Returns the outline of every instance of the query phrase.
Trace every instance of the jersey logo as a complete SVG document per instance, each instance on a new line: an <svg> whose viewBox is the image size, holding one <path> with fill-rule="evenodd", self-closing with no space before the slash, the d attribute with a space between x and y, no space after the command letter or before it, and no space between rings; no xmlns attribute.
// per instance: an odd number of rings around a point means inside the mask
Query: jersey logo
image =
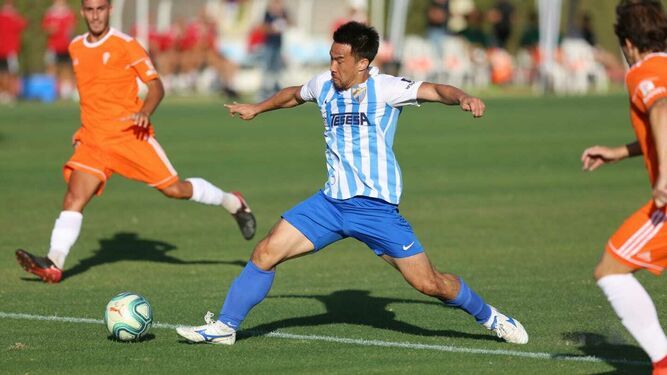
<svg viewBox="0 0 667 375"><path fill-rule="evenodd" d="M347 113L335 113L331 115L331 119L330 124L331 127L336 126L341 126L345 125L356 126L371 125L366 114L362 112L357 113L353 112Z"/></svg>
<svg viewBox="0 0 667 375"><path fill-rule="evenodd" d="M106 65L110 58L110 53L108 52L104 52L102 58L104 66L105 65Z"/></svg>
<svg viewBox="0 0 667 375"><path fill-rule="evenodd" d="M405 88L406 90L413 86L415 82L415 81L410 80L405 78L401 78L401 81L406 82L408 83Z"/></svg>
<svg viewBox="0 0 667 375"><path fill-rule="evenodd" d="M364 99L366 95L367 89L366 91L366 87L353 87L351 91L352 99L359 103L361 103Z"/></svg>
<svg viewBox="0 0 667 375"><path fill-rule="evenodd" d="M641 92L642 92L642 96L645 97L649 95L655 88L655 84L650 80L644 80L639 83L638 87Z"/></svg>

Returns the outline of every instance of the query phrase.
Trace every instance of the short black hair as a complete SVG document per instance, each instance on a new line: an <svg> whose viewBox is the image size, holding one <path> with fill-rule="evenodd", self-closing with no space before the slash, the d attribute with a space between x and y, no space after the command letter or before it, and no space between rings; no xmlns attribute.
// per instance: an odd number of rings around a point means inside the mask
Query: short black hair
<svg viewBox="0 0 667 375"><path fill-rule="evenodd" d="M656 0L622 0L616 8L616 22L614 26L614 30L620 44L624 45L626 39L630 41L641 53L648 52L663 52L667 46L667 17L663 9L661 2Z"/></svg>
<svg viewBox="0 0 667 375"><path fill-rule="evenodd" d="M357 22L352 21L342 25L333 33L333 40L337 43L350 45L352 54L358 60L362 58L368 59L369 63L372 62L376 55L379 47L379 36L377 32L373 27Z"/></svg>

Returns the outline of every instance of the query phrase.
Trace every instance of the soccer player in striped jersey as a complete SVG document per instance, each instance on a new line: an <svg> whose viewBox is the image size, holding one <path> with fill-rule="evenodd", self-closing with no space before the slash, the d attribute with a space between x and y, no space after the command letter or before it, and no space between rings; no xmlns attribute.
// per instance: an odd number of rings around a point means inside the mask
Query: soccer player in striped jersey
<svg viewBox="0 0 667 375"><path fill-rule="evenodd" d="M109 27L110 0L81 0L81 12L89 31L70 42L69 50L73 64L81 103L81 127L73 137L74 153L64 166L63 173L68 186L63 203L63 209L55 222L51 236L50 248L46 257L36 256L22 249L16 251L17 260L23 268L50 283L60 282L66 257L79 235L83 217L82 212L93 196L101 194L106 182L113 173L148 184L170 198L187 199L200 203L224 207L235 219L244 237L249 240L254 236L256 226L254 217L240 193L227 193L202 178L180 179L155 137L150 117L157 108L164 95L163 85L145 50L135 39ZM138 97L137 77L149 87L144 101Z"/></svg>
<svg viewBox="0 0 667 375"><path fill-rule="evenodd" d="M630 216L610 238L594 273L598 284L624 325L650 357L654 367L653 374L667 375L667 337L660 324L655 306L650 296L634 276L634 272L644 269L656 275L661 274L667 266L667 227L665 227L667 195L667 52L667 17L659 1L623 0L616 8L615 32L630 68L626 74L626 84L630 98L631 121L637 140L619 147L591 146L582 153L583 170L592 171L604 164L618 161L635 156L643 155L652 189L652 199Z"/></svg>
<svg viewBox="0 0 667 375"><path fill-rule="evenodd" d="M207 325L178 328L176 332L190 341L223 344L234 344L236 332L252 307L263 300L271 287L277 265L290 259L320 250L332 243L348 237L361 241L401 273L407 282L419 291L442 301L445 305L459 308L472 316L480 324L508 342L520 344L528 343L528 334L519 322L491 307L458 276L437 271L430 262L410 225L398 212L402 188L401 172L392 148L398 120L402 107L423 102L437 102L449 105L455 105L477 117L484 115L484 102L452 86L410 80L382 74L369 66L378 51L379 37L374 28L355 22L349 22L338 28L333 37L330 70L315 77L303 86L287 87L260 104L227 104L230 114L249 120L266 111L297 106L308 101L318 104L324 128L328 177L323 189L283 214L282 218L270 232L255 248L245 268L232 284L217 320L213 321L209 312L205 318Z"/></svg>

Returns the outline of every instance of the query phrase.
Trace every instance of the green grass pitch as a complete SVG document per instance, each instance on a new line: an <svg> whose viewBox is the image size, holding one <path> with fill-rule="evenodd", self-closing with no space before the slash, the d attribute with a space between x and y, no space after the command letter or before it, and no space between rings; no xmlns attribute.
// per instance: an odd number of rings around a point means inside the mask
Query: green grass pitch
<svg viewBox="0 0 667 375"><path fill-rule="evenodd" d="M592 270L608 237L624 219L649 199L648 180L640 157L587 174L580 171L580 151L592 144L622 144L632 139L625 96L604 97L488 100L486 117L476 120L456 108L430 104L404 110L394 144L405 179L401 212L411 223L438 269L459 274L491 304L519 319L530 333L529 345L515 346L499 342L459 310L450 309L412 290L400 276L362 244L348 238L316 254L280 265L270 296L250 313L236 346L228 347L185 344L171 328L155 327L145 342L126 344L109 340L102 324L34 319L53 316L102 320L105 303L119 291L130 290L144 295L152 304L155 320L165 324L200 324L206 310L218 312L231 280L240 272L253 247L284 211L321 188L325 178L323 129L317 108L310 103L295 109L268 113L249 123L230 118L219 101L165 101L154 118L158 139L182 177L204 177L225 189L243 191L259 221L258 237L244 242L231 218L222 209L169 200L144 185L114 175L103 194L86 208L82 233L69 258L63 283L47 286L22 271L13 259L17 247L43 254L64 193L61 166L71 153L70 137L78 125L78 108L73 104L38 105L29 103L0 109L0 255L0 368L2 373L124 373L138 369L143 373L201 373L208 371L231 373L449 373L538 374L649 373L648 359L627 334L592 279ZM642 271L638 277L653 296L664 323L667 298L660 280Z"/></svg>

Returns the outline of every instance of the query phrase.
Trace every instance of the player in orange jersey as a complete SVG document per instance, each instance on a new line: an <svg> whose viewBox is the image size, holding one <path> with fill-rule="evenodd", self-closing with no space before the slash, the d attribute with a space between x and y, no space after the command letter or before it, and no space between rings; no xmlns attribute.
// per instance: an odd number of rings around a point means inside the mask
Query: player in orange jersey
<svg viewBox="0 0 667 375"><path fill-rule="evenodd" d="M227 193L201 178L180 179L155 138L150 118L164 96L163 85L146 52L136 40L109 27L110 0L82 0L81 12L89 32L74 39L69 47L81 101L81 127L73 137L74 153L64 167L64 176L68 185L63 204L63 210L55 223L51 236L50 249L46 257L38 257L20 249L16 251L17 260L25 270L37 275L45 281L54 283L60 281L65 260L80 232L83 210L93 196L101 193L108 178L115 173L145 183L157 189L169 198L188 199L205 204L223 206L236 220L244 237L249 240L254 236L256 225L254 217L240 193ZM138 96L137 76L148 86L148 92L143 102Z"/></svg>
<svg viewBox="0 0 667 375"><path fill-rule="evenodd" d="M659 276L667 265L667 229L665 225L667 207L667 55L664 51L667 46L667 17L659 1L624 0L617 6L615 32L630 68L626 75L626 82L630 99L631 122L636 136L636 141L620 147L594 146L586 149L582 154L583 170L591 171L606 163L612 163L630 157L643 155L652 188L652 199L627 219L608 241L605 251L595 270L595 279L624 325L650 357L654 365L653 374L667 374L667 338L659 322L656 309L650 296L632 274L643 268Z"/></svg>

